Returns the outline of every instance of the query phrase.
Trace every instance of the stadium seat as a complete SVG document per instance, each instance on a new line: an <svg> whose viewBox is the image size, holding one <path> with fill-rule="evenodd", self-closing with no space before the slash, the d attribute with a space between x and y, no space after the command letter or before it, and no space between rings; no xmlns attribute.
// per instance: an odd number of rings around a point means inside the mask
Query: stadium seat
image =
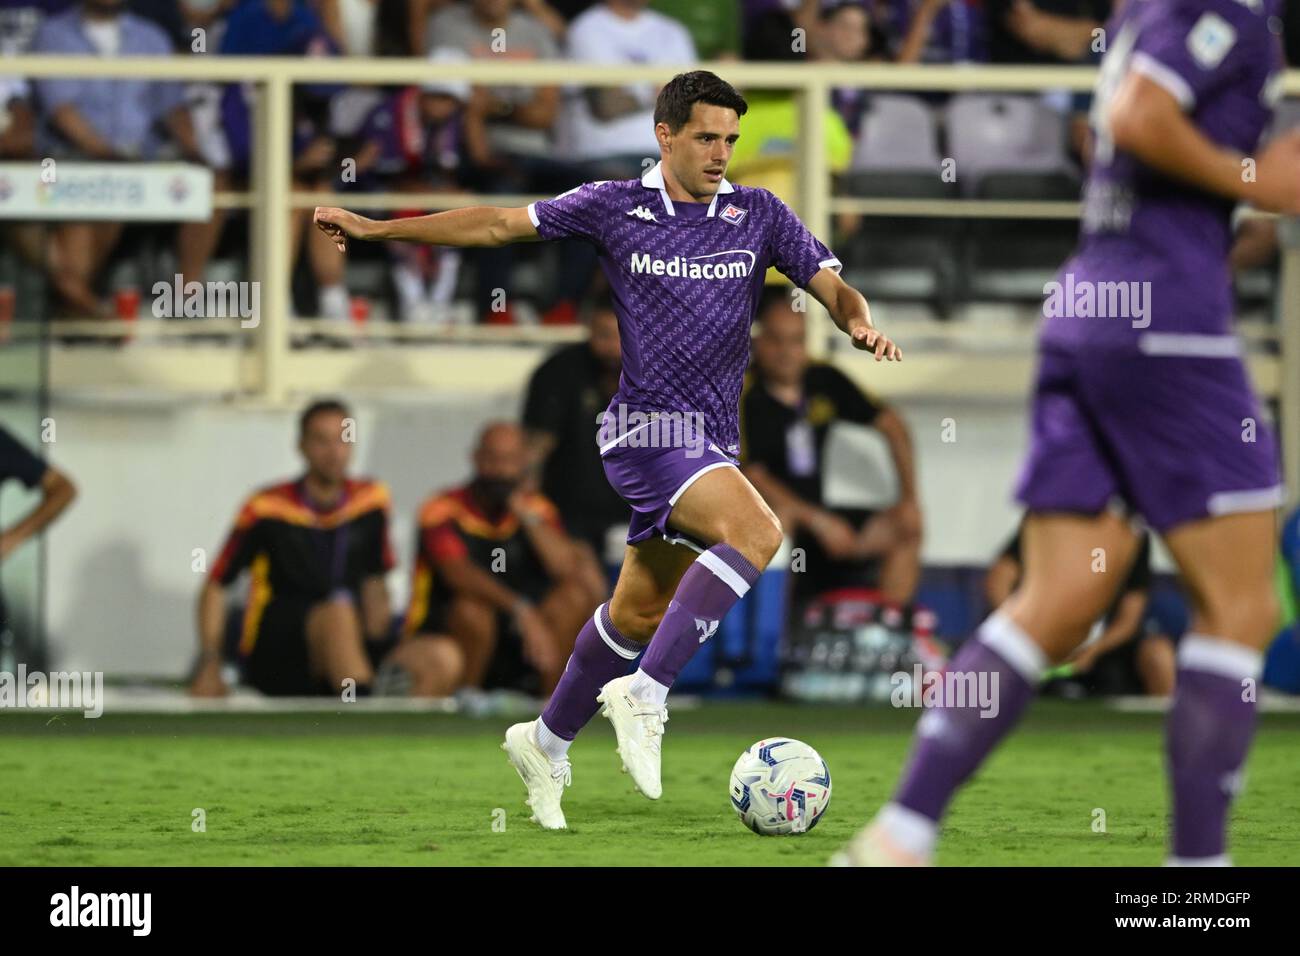
<svg viewBox="0 0 1300 956"><path fill-rule="evenodd" d="M943 181L937 124L931 108L919 97L893 94L872 96L856 143L851 170L840 178L840 192L847 196L947 200L957 196L957 183ZM930 303L941 316L948 314L953 297L955 252L953 224L946 220L912 217L872 217L846 245L848 272L869 296L898 300L918 300Z"/></svg>
<svg viewBox="0 0 1300 956"><path fill-rule="evenodd" d="M964 195L971 197L980 196L982 180L994 173L1009 177L1023 177L1027 190L1045 174L1060 174L1078 180L1066 150L1066 127L1064 118L1038 99L1025 96L979 94L962 94L952 98L945 110L948 149L956 164L958 182Z"/></svg>
<svg viewBox="0 0 1300 956"><path fill-rule="evenodd" d="M938 133L934 116L923 100L912 96L885 94L870 97L854 149L851 169L855 172L924 173L934 174L939 168Z"/></svg>

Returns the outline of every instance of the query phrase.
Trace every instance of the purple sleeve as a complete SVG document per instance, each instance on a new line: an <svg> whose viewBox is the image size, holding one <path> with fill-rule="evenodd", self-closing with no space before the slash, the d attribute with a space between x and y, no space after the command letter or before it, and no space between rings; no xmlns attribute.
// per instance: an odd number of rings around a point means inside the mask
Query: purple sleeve
<svg viewBox="0 0 1300 956"><path fill-rule="evenodd" d="M1131 69L1146 76L1168 91L1187 111L1208 94L1238 77L1241 70L1254 62L1267 62L1270 35L1264 19L1238 3L1235 10L1219 3L1147 3L1135 24L1137 31L1131 62Z"/></svg>
<svg viewBox="0 0 1300 956"><path fill-rule="evenodd" d="M770 262L797 286L803 288L824 267L829 267L838 273L842 264L819 239L815 237L784 202L773 195L771 201L774 221L769 240Z"/></svg>
<svg viewBox="0 0 1300 956"><path fill-rule="evenodd" d="M604 218L599 188L603 183L587 183L561 194L553 199L535 202L528 206L529 217L543 240L554 240L570 238L584 239L599 245L602 238L601 228Z"/></svg>

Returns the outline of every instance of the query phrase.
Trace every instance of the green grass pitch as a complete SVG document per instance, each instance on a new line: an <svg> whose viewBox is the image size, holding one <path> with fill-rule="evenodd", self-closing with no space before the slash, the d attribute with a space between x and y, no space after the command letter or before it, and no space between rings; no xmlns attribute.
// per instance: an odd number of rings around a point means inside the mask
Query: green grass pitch
<svg viewBox="0 0 1300 956"><path fill-rule="evenodd" d="M716 703L672 714L664 747L664 797L654 804L637 794L619 768L610 728L598 717L573 747L574 783L565 800L569 832L545 833L529 823L521 785L498 746L508 720L359 712L283 715L106 716L96 721L33 711L0 714L0 865L820 865L890 793L907 748L916 711ZM956 801L940 845L940 865L1158 865L1164 856L1166 808L1159 715L1117 713L1093 704L1044 700ZM833 775L833 802L817 829L798 837L760 838L743 827L729 806L728 771L743 748L765 735L798 736L822 752ZM1232 853L1242 865L1300 865L1300 714L1264 715L1232 826ZM206 814L206 833L191 827L195 808ZM1105 833L1093 830L1096 810L1105 812Z"/></svg>

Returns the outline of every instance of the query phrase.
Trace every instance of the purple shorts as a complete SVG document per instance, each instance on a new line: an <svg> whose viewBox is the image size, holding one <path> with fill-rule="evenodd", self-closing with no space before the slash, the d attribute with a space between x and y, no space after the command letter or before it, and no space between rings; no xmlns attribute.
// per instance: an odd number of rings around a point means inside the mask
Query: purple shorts
<svg viewBox="0 0 1300 956"><path fill-rule="evenodd" d="M1042 349L1032 403L1031 445L1017 485L1016 498L1030 510L1099 514L1117 496L1161 534L1182 524L1215 515L1273 509L1283 503L1276 448L1240 357L1227 352L1220 357L1133 353L1078 353L1050 348Z"/></svg>
<svg viewBox="0 0 1300 956"><path fill-rule="evenodd" d="M721 467L738 467L738 461L718 445L688 426L660 427L658 422L652 422L600 447L605 475L612 487L633 509L626 542L635 544L658 534L675 543L690 543L689 537L668 528L668 519L680 496L700 477L707 472Z"/></svg>

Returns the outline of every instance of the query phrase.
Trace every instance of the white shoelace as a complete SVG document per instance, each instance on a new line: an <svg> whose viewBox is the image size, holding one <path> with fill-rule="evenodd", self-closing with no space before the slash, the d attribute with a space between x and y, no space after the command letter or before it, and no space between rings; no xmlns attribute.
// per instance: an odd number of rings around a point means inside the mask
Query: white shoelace
<svg viewBox="0 0 1300 956"><path fill-rule="evenodd" d="M664 733L664 724L669 719L666 708L662 707L655 709L635 714L640 718L647 718L643 724L647 731L647 736L645 742L647 749L656 754L661 753L661 739Z"/></svg>
<svg viewBox="0 0 1300 956"><path fill-rule="evenodd" d="M571 764L568 760L559 763L551 762L551 778L557 780L561 780L564 786L571 786L572 777L571 768Z"/></svg>

